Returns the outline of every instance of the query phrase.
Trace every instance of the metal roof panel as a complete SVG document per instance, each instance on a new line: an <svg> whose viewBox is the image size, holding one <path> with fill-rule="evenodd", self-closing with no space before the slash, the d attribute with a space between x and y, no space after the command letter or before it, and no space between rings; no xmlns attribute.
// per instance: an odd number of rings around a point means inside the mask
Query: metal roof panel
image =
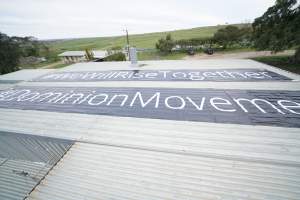
<svg viewBox="0 0 300 200"><path fill-rule="evenodd" d="M30 196L27 200L66 199L137 199L207 199L216 199L220 200L237 199L296 199L300 196L299 172L299 168L231 160L227 160L171 153L148 151L137 149L115 147L83 143L76 143L68 153L62 160L49 174Z"/></svg>

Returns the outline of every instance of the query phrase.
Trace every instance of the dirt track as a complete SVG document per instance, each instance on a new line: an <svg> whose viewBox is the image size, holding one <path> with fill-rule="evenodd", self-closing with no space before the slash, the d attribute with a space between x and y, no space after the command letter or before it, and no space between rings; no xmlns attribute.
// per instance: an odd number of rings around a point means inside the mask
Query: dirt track
<svg viewBox="0 0 300 200"><path fill-rule="evenodd" d="M64 64L63 63L62 61L57 61L59 62L52 63L48 65L41 67L41 69L50 69L60 64Z"/></svg>
<svg viewBox="0 0 300 200"><path fill-rule="evenodd" d="M294 54L294 50L285 50L287 51L280 52L276 54L271 54L271 52L269 51L255 51L243 52L225 53L215 53L212 55L208 55L203 53L194 55L195 56L187 56L182 59L189 60L210 59L225 59L223 58L230 59L241 59L257 57L262 56L282 55L292 55Z"/></svg>

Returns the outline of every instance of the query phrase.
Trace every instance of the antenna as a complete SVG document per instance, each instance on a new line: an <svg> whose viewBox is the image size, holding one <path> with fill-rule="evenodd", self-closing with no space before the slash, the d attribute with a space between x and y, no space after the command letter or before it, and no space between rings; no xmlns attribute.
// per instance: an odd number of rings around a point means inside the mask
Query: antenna
<svg viewBox="0 0 300 200"><path fill-rule="evenodd" d="M129 37L127 28L124 30L126 33L127 49L128 55L129 60L131 60L130 54L130 50Z"/></svg>

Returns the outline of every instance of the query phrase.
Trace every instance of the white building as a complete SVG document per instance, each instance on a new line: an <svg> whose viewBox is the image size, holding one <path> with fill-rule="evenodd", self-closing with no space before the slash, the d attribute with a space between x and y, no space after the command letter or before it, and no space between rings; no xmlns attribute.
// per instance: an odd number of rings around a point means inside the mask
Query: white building
<svg viewBox="0 0 300 200"><path fill-rule="evenodd" d="M87 61L86 54L86 52L84 51L67 51L58 55L62 60L65 63L74 63L83 62ZM100 51L92 51L93 54L95 59L103 59L108 56L106 51L102 51L98 50Z"/></svg>

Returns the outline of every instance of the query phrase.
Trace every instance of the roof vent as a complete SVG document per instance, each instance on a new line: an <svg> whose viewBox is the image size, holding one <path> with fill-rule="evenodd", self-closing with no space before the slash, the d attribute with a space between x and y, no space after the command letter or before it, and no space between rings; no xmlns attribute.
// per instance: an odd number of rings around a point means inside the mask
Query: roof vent
<svg viewBox="0 0 300 200"><path fill-rule="evenodd" d="M129 52L131 64L130 66L133 67L138 67L138 61L136 48L132 47L130 47L129 50Z"/></svg>

